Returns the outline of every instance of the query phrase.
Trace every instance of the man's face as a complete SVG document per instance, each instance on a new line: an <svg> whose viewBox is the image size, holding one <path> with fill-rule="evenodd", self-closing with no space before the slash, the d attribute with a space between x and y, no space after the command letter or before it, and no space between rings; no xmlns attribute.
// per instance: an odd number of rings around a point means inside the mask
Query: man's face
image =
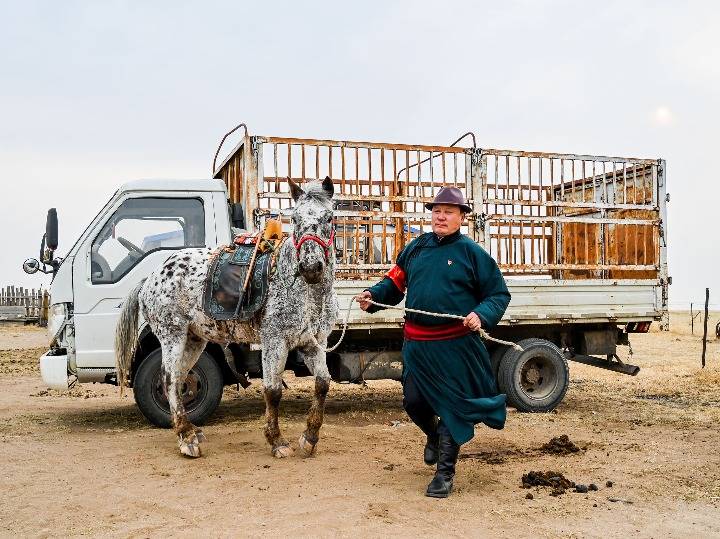
<svg viewBox="0 0 720 539"><path fill-rule="evenodd" d="M464 219L464 215L459 207L455 205L443 204L437 204L433 206L431 223L433 232L438 236L443 237L454 233L459 230Z"/></svg>

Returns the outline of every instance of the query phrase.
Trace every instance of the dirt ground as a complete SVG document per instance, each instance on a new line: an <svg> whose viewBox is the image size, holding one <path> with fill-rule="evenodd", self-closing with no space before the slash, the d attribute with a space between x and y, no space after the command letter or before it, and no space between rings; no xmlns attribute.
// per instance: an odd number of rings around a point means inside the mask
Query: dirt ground
<svg viewBox="0 0 720 539"><path fill-rule="evenodd" d="M0 325L0 437L4 454L0 464L3 492L0 507L0 536L60 536L148 537L196 534L225 537L294 536L620 537L720 537L720 343L711 335L708 344L708 367L700 369L701 336L689 334L689 314L674 315L672 332L632 336L633 356L622 350L622 358L643 368L636 378L571 363L572 383L564 401L553 414L520 414L511 409L505 429L499 432L478 426L475 438L462 448L454 494L447 500L428 499L422 494L433 473L421 460L423 436L402 411L400 384L386 381L370 382L365 386L332 384L317 457L273 460L262 436L263 403L257 381L246 391L228 387L218 412L204 430L208 438L202 459L190 460L180 457L172 432L149 427L135 408L131 395L121 400L115 387L88 384L64 393L45 389L39 376L37 359L46 346L44 329ZM309 380L287 376L282 408L282 427L288 439L296 439L302 430L311 388ZM551 487L522 488L522 476L532 471L561 473L573 482L597 485L598 491L551 496ZM567 435L579 450L555 453L541 447L559 435Z"/></svg>

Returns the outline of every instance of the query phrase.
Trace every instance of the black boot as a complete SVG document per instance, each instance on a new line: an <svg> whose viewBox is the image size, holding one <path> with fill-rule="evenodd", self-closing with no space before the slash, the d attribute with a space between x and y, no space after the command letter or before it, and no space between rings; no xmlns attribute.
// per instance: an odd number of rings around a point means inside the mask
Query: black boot
<svg viewBox="0 0 720 539"><path fill-rule="evenodd" d="M437 432L438 424L438 418L433 409L421 394L416 385L412 375L408 375L403 384L403 406L411 420L424 432L427 437L427 441L424 450L424 462L428 465L433 465L437 463L438 457L438 436Z"/></svg>
<svg viewBox="0 0 720 539"><path fill-rule="evenodd" d="M427 439L424 451L424 461L426 465L433 465L437 463L438 459L438 421L437 416L434 415L421 418L413 418L416 423L426 435Z"/></svg>
<svg viewBox="0 0 720 539"><path fill-rule="evenodd" d="M424 461L426 465L433 465L437 463L438 459L438 418L434 414L421 416L415 414L411 418L416 425L426 434L427 438L424 450Z"/></svg>
<svg viewBox="0 0 720 539"><path fill-rule="evenodd" d="M427 436L426 444L424 450L424 461L426 465L435 465L438 461L438 447L439 443L438 436L437 432L434 433Z"/></svg>
<svg viewBox="0 0 720 539"><path fill-rule="evenodd" d="M455 468L458 457L460 447L454 440L445 426L441 423L438 429L439 445L439 455L437 465L437 471L433 479L427 487L426 496L440 498L447 498L453 489L453 478L455 474Z"/></svg>

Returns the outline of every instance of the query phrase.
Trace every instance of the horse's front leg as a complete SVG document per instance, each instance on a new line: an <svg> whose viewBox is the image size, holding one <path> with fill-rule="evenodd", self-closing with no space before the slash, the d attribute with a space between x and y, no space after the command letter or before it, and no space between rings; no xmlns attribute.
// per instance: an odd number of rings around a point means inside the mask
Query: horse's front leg
<svg viewBox="0 0 720 539"><path fill-rule="evenodd" d="M306 363L315 376L315 384L313 400L307 418L307 427L299 439L299 447L304 457L312 456L315 452L319 437L319 432L323 422L325 402L331 379L327 366L325 349L327 340L327 334L324 338L318 339L319 345L310 350L306 350L304 354Z"/></svg>
<svg viewBox="0 0 720 539"><path fill-rule="evenodd" d="M288 349L286 343L275 340L263 340L262 355L264 395L266 407L264 433L267 441L271 447L272 455L277 458L292 456L293 450L281 435L278 420L280 402L282 395L282 375L287 359Z"/></svg>

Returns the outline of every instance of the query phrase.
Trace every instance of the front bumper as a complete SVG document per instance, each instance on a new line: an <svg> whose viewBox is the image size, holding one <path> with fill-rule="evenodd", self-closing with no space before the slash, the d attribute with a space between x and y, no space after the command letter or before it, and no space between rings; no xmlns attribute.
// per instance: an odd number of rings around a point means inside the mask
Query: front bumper
<svg viewBox="0 0 720 539"><path fill-rule="evenodd" d="M68 389L68 355L52 355L52 351L49 351L40 357L40 371L43 380L48 387L55 389L64 390Z"/></svg>

